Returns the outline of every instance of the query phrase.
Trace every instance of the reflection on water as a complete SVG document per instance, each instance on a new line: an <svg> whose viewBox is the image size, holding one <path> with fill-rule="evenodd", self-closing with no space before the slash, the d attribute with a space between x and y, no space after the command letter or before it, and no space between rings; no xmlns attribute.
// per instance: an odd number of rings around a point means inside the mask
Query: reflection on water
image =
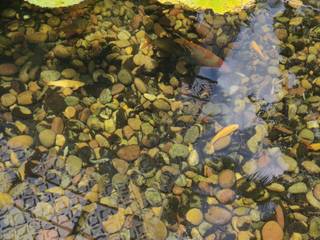
<svg viewBox="0 0 320 240"><path fill-rule="evenodd" d="M105 0L88 2L70 9L38 9L17 1L1 9L0 46L0 131L0 234L2 239L202 239L224 240L235 239L291 240L319 238L320 181L319 78L320 34L319 2L311 0L260 1L253 7L235 14L217 15L207 11L197 13L174 6L161 5L154 1L119 1Z"/></svg>

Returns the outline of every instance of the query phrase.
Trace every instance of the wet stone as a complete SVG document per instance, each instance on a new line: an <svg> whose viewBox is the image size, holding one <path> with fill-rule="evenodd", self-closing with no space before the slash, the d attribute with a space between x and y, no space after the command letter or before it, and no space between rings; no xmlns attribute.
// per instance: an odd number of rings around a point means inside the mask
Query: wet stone
<svg viewBox="0 0 320 240"><path fill-rule="evenodd" d="M43 81L47 82L51 81L55 81L59 79L61 75L61 73L55 70L45 70L40 73L40 80Z"/></svg>
<svg viewBox="0 0 320 240"><path fill-rule="evenodd" d="M147 201L152 205L150 206L160 206L162 202L161 194L155 189L153 188L150 188L146 189L145 193L145 197Z"/></svg>
<svg viewBox="0 0 320 240"><path fill-rule="evenodd" d="M7 94L3 94L1 97L1 104L5 107L9 107L13 105L16 101L17 100L15 95L14 97L14 95L10 93L5 93Z"/></svg>
<svg viewBox="0 0 320 240"><path fill-rule="evenodd" d="M30 147L33 143L33 138L31 136L27 135L21 135L17 136L10 138L8 142L8 146L11 148L26 148Z"/></svg>
<svg viewBox="0 0 320 240"><path fill-rule="evenodd" d="M294 194L298 194L305 193L309 190L308 189L305 183L301 182L297 183L296 183L292 185L288 188L288 192Z"/></svg>
<svg viewBox="0 0 320 240"><path fill-rule="evenodd" d="M269 221L263 226L262 231L262 239L265 240L271 239L276 240L281 240L284 238L284 234L282 229L278 223L274 221Z"/></svg>
<svg viewBox="0 0 320 240"><path fill-rule="evenodd" d="M186 214L186 220L192 224L195 225L199 225L203 220L203 215L201 210L196 208L192 208L194 209L190 209Z"/></svg>
<svg viewBox="0 0 320 240"><path fill-rule="evenodd" d="M169 152L170 157L174 159L177 158L181 157L182 158L187 158L189 154L189 150L187 146L182 144L173 144L170 149Z"/></svg>
<svg viewBox="0 0 320 240"><path fill-rule="evenodd" d="M231 212L230 211L226 209L221 207L211 206L205 214L205 220L213 224L222 225L226 224L231 220L232 216Z"/></svg>
<svg viewBox="0 0 320 240"><path fill-rule="evenodd" d="M316 239L320 237L320 217L313 217L310 222L309 229L309 235L314 238Z"/></svg>
<svg viewBox="0 0 320 240"><path fill-rule="evenodd" d="M26 34L26 38L29 43L36 44L42 43L46 42L46 41L48 37L47 33L39 32L33 32L35 33L31 33L27 35Z"/></svg>
<svg viewBox="0 0 320 240"><path fill-rule="evenodd" d="M42 131L39 134L39 140L42 145L46 147L51 147L55 144L56 134L55 132L49 129L46 129Z"/></svg>
<svg viewBox="0 0 320 240"><path fill-rule="evenodd" d="M18 68L13 64L9 63L3 63L5 64L0 64L0 75L7 76L11 76L17 73L18 72Z"/></svg>
<svg viewBox="0 0 320 240"><path fill-rule="evenodd" d="M54 47L53 50L52 50L56 57L64 59L62 58L69 58L71 56L71 52L72 53L70 48L63 45L58 45Z"/></svg>
<svg viewBox="0 0 320 240"><path fill-rule="evenodd" d="M126 161L133 161L137 159L139 157L140 153L140 147L137 145L129 145L121 147L120 148L117 152L117 156L121 159L125 160Z"/></svg>
<svg viewBox="0 0 320 240"><path fill-rule="evenodd" d="M154 107L157 109L164 111L169 111L171 109L170 105L166 100L162 99L156 99L153 103Z"/></svg>
<svg viewBox="0 0 320 240"><path fill-rule="evenodd" d="M72 176L73 176L77 175L80 171L82 167L82 160L78 157L74 155L70 155L66 160L66 171Z"/></svg>
<svg viewBox="0 0 320 240"><path fill-rule="evenodd" d="M121 83L125 85L129 85L131 84L133 80L131 75L129 71L126 69L121 69L118 74L118 78Z"/></svg>
<svg viewBox="0 0 320 240"><path fill-rule="evenodd" d="M192 127L188 129L184 136L184 142L187 143L194 143L198 138L200 134L200 131L198 126L192 126Z"/></svg>
<svg viewBox="0 0 320 240"><path fill-rule="evenodd" d="M218 180L220 187L225 188L230 188L234 185L236 178L235 180L235 175L233 171L228 169L221 171L218 177Z"/></svg>

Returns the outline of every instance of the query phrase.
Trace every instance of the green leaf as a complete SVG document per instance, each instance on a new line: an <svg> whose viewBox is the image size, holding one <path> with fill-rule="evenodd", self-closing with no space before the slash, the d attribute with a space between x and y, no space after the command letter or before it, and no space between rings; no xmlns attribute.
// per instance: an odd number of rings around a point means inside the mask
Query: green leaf
<svg viewBox="0 0 320 240"><path fill-rule="evenodd" d="M29 3L40 7L47 8L51 8L66 7L74 5L79 3L83 1L84 0L25 0Z"/></svg>
<svg viewBox="0 0 320 240"><path fill-rule="evenodd" d="M229 12L238 12L245 7L248 6L252 5L255 1L256 0L157 0L161 3L166 4L166 3L173 4L179 4L194 10L198 10L211 9L216 13L219 14L223 14Z"/></svg>

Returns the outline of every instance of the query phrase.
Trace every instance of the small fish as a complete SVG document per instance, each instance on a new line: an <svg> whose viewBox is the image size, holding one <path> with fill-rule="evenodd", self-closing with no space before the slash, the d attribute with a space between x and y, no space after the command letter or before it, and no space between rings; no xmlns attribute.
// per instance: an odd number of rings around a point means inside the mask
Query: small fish
<svg viewBox="0 0 320 240"><path fill-rule="evenodd" d="M239 128L239 125L237 124L232 124L230 125L229 125L220 130L205 146L204 151L208 154L213 154L215 151L215 143L219 140L230 135L234 132Z"/></svg>
<svg viewBox="0 0 320 240"><path fill-rule="evenodd" d="M84 82L79 81L75 80L68 80L64 79L66 80L60 80L47 82L47 85L50 86L65 88L70 88L77 89L85 85Z"/></svg>
<svg viewBox="0 0 320 240"><path fill-rule="evenodd" d="M181 39L176 39L175 42L176 42L182 46L187 48L190 51L191 55L198 64L204 66L218 68L222 67L224 63L224 61L210 50L188 40L180 38Z"/></svg>
<svg viewBox="0 0 320 240"><path fill-rule="evenodd" d="M262 48L258 45L256 41L253 40L250 44L250 46L262 59L266 59L267 58L265 54L263 53Z"/></svg>
<svg viewBox="0 0 320 240"><path fill-rule="evenodd" d="M229 125L220 130L211 140L210 143L213 144L220 139L229 135L236 131L238 128L239 130L239 125L237 124L232 124L230 125Z"/></svg>
<svg viewBox="0 0 320 240"><path fill-rule="evenodd" d="M308 148L314 151L319 151L320 149L320 143L314 143L312 144L311 144L307 147L310 147Z"/></svg>

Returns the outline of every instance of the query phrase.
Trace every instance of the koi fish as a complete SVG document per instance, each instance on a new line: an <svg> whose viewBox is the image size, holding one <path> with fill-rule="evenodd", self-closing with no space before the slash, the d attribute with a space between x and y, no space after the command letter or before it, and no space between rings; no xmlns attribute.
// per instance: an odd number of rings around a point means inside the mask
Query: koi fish
<svg viewBox="0 0 320 240"><path fill-rule="evenodd" d="M53 81L47 82L47 85L50 86L65 88L70 88L77 89L85 85L84 82L79 81L75 80L56 80L58 81Z"/></svg>

